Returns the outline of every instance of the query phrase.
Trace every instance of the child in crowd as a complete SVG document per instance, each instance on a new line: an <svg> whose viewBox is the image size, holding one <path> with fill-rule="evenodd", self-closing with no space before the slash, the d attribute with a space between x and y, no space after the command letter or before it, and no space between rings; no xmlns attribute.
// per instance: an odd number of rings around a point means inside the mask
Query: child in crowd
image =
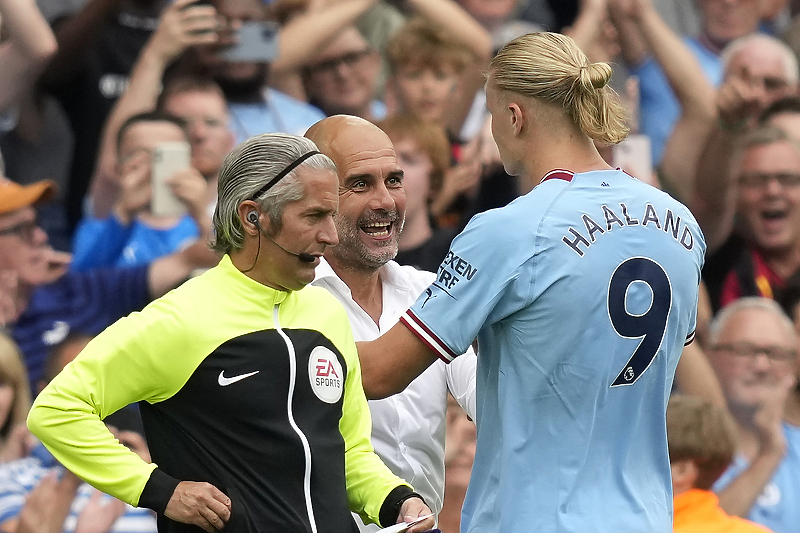
<svg viewBox="0 0 800 533"><path fill-rule="evenodd" d="M448 250L455 233L453 229L436 227L431 215L431 206L437 204L441 196L445 173L450 167L449 144L444 130L436 123L426 122L418 116L410 114L398 114L377 124L387 133L395 148L399 163L404 172L404 186L407 198L405 224L399 243L399 252L395 258L398 263L410 265L435 273Z"/></svg>
<svg viewBox="0 0 800 533"><path fill-rule="evenodd" d="M732 462L736 448L736 431L734 423L727 412L697 397L689 396L675 396L669 401L667 413L667 431L674 500L674 533L769 533L767 528L739 517L729 515L720 507L717 496L711 491L711 487Z"/></svg>

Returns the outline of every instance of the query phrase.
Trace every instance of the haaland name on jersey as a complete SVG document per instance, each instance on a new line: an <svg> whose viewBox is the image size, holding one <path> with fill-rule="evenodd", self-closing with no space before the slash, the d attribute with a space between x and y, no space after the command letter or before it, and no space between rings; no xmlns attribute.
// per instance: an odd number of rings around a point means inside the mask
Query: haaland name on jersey
<svg viewBox="0 0 800 533"><path fill-rule="evenodd" d="M694 245L694 238L688 226L682 223L680 216L676 216L671 209L666 209L663 226L655 209L651 203L646 203L641 220L632 217L626 204L620 203L619 213L623 216L618 216L616 212L606 205L602 205L602 215L596 214L596 219L605 221L605 229L599 224L587 213L583 213L579 224L585 228L587 237L572 226L567 229L572 236L566 235L561 240L582 258L585 253L581 246L587 249L597 240L597 236L613 230L617 224L619 228L638 227L644 228L648 227L663 231L669 234L687 250L692 250Z"/></svg>

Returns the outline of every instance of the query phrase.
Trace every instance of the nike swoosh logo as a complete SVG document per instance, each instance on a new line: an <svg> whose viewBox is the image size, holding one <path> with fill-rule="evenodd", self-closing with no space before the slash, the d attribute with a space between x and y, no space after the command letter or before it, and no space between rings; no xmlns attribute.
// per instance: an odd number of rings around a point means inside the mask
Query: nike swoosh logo
<svg viewBox="0 0 800 533"><path fill-rule="evenodd" d="M218 384L221 386L227 386L259 373L259 371L256 371L228 378L224 376L224 371L221 371L218 378Z"/></svg>

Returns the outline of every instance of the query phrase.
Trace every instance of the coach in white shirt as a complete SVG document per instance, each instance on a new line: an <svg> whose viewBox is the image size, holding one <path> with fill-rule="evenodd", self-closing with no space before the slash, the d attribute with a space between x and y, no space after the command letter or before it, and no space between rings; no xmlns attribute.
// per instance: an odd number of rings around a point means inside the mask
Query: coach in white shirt
<svg viewBox="0 0 800 533"><path fill-rule="evenodd" d="M340 243L326 250L325 259L317 268L313 284L328 289L346 307L356 341L373 340L389 329L435 278L435 274L400 265L392 261L398 251L398 238L402 229L406 200L403 185L403 174L390 140L379 128L360 118L340 115L327 118L314 125L305 135L336 163L340 178L339 209L335 219ZM375 450L393 472L413 485L435 514L441 510L444 496L444 452L447 397L448 390L473 419L475 408L475 353L469 353L448 365L439 360L413 381L402 393L369 403L373 421L372 439ZM377 531L377 527L361 525L362 531ZM369 382L363 385L369 396Z"/></svg>

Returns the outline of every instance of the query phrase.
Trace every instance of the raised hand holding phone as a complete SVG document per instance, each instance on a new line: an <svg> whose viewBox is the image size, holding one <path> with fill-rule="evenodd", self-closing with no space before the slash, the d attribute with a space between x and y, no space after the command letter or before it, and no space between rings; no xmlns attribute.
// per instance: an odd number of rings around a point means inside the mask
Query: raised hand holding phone
<svg viewBox="0 0 800 533"><path fill-rule="evenodd" d="M184 142L170 142L160 144L153 149L152 160L151 180L152 186L151 213L157 216L174 216L184 214L187 210L187 206L173 191L169 181L178 172L190 168L191 149L189 144Z"/></svg>
<svg viewBox="0 0 800 533"><path fill-rule="evenodd" d="M220 55L228 61L237 62L250 62L259 63L272 61L278 54L278 45L279 25L269 21L250 21L242 23L237 32L235 43L222 51Z"/></svg>

